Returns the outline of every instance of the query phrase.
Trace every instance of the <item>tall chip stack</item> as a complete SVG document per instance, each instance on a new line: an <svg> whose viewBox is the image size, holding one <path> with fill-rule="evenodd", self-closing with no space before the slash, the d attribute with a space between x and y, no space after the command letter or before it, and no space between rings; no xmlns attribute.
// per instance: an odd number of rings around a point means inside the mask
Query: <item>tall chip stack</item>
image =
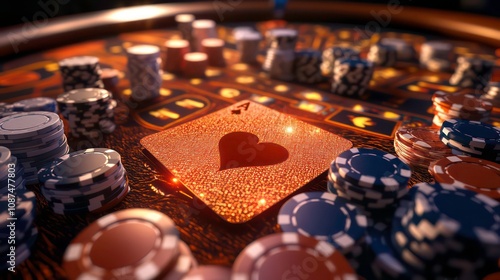
<svg viewBox="0 0 500 280"><path fill-rule="evenodd" d="M323 75L329 78L329 79L333 76L333 72L336 60L341 59L359 59L360 52L350 47L334 46L335 47L330 47L323 50L322 55L322 63L320 67Z"/></svg>
<svg viewBox="0 0 500 280"><path fill-rule="evenodd" d="M343 96L360 97L364 95L373 75L374 68L372 63L366 60L360 59L337 59L334 66L333 77L331 84L331 91L336 94Z"/></svg>
<svg viewBox="0 0 500 280"><path fill-rule="evenodd" d="M495 162L500 162L500 128L482 122L457 119L452 119L444 122L440 130L440 138L443 143L450 147L453 154L469 156L483 159Z"/></svg>
<svg viewBox="0 0 500 280"><path fill-rule="evenodd" d="M41 184L40 188L43 195L54 212L61 215L84 213L107 210L115 206L123 200L130 190L125 169L121 161L121 157L119 153L111 149L101 148L94 148L78 151L67 154L52 161L40 169L38 173L38 178Z"/></svg>
<svg viewBox="0 0 500 280"><path fill-rule="evenodd" d="M328 191L344 198L352 204L357 206L373 223L380 222L389 223L399 201L408 191L407 185L411 175L411 171L410 167L394 155L376 149L368 148L353 148L343 152L331 163L328 175Z"/></svg>
<svg viewBox="0 0 500 280"><path fill-rule="evenodd" d="M434 107L434 113L433 126L440 128L444 121L452 119L461 119L485 122L487 122L490 118L493 107L491 103L473 95L464 93L465 92L448 93L441 91L436 91L433 96L432 99Z"/></svg>
<svg viewBox="0 0 500 280"><path fill-rule="evenodd" d="M422 44L419 58L421 66L426 69L434 72L449 71L451 68L451 63L454 59L453 47L451 43L446 42L442 41L430 41Z"/></svg>
<svg viewBox="0 0 500 280"><path fill-rule="evenodd" d="M178 231L172 219L164 214L155 210L139 208L130 208L125 210L117 211L104 216L95 221L78 234L67 247L63 257L62 266L69 279L94 278L105 279L115 278L118 274L123 279L164 279L169 280L192 279L211 279L226 280L226 278L219 278L214 269L209 270L213 273L200 278L184 278L191 270L199 276L198 264L187 244L180 240Z"/></svg>
<svg viewBox="0 0 500 280"><path fill-rule="evenodd" d="M112 99L112 94L108 91L104 89L78 89L62 94L57 97L57 101L61 115L68 121L70 130L72 136L78 138L82 137L93 138L98 138L102 136L102 133L109 134L115 130L116 126L114 122L114 110L118 103Z"/></svg>
<svg viewBox="0 0 500 280"><path fill-rule="evenodd" d="M202 20L197 20L193 21L192 26L192 45L191 49L196 52L202 51L202 40L209 38L217 38L218 36L216 28L216 23L212 20L204 19Z"/></svg>
<svg viewBox="0 0 500 280"><path fill-rule="evenodd" d="M274 29L267 32L266 37L269 46L263 66L263 70L268 72L270 77L271 78L284 81L292 81L294 78L293 70L295 54L295 48L298 38L298 32L293 29Z"/></svg>
<svg viewBox="0 0 500 280"><path fill-rule="evenodd" d="M491 78L493 71L494 61L486 60L474 57L470 57L460 56L457 60L457 66L454 73L450 78L449 83L454 86L458 86L464 88L470 88L479 90L483 90L488 84Z"/></svg>
<svg viewBox="0 0 500 280"><path fill-rule="evenodd" d="M35 227L34 222L36 215L36 198L33 192L25 190L19 190L15 192L15 197L4 195L0 195L0 205L4 205L0 211L0 237L2 241L0 244L0 270L6 271L7 267L11 267L8 262L12 260L12 248L15 247L15 264L19 265L30 257L32 248L36 241L38 236L38 229ZM8 240L15 240L15 244L6 241ZM14 223L14 228L10 225ZM16 239L11 239L13 235Z"/></svg>
<svg viewBox="0 0 500 280"><path fill-rule="evenodd" d="M64 91L83 88L104 88L104 85L100 77L101 75L101 71L99 63L99 58L91 56L77 56L75 57L67 58L59 61L59 68L62 78Z"/></svg>
<svg viewBox="0 0 500 280"><path fill-rule="evenodd" d="M17 160L18 164L23 167L26 184L34 184L38 183L37 172L43 165L69 152L69 148L66 137L64 133L64 125L58 114L52 112L38 111L33 112L24 112L5 117L0 120L0 145L5 146Z"/></svg>
<svg viewBox="0 0 500 280"><path fill-rule="evenodd" d="M250 28L238 29L233 30L233 36L236 42L236 46L240 56L240 62L244 63L253 64L257 61L257 54L258 56L260 42L262 41L262 37L260 33Z"/></svg>
<svg viewBox="0 0 500 280"><path fill-rule="evenodd" d="M132 93L132 97L135 101L140 102L153 99L160 96L160 89L162 84L162 80L160 72L161 59L160 56L160 48L152 45L137 45L126 49L127 57L127 67L129 80Z"/></svg>

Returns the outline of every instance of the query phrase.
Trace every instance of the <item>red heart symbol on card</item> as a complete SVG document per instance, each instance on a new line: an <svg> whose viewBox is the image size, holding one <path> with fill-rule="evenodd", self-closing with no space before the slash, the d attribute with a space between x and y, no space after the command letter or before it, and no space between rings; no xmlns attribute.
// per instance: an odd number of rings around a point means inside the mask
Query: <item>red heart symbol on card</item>
<svg viewBox="0 0 500 280"><path fill-rule="evenodd" d="M219 171L229 169L242 167L274 165L282 162L288 159L289 154L286 148L278 144L266 142L259 143L259 138L255 135L251 133L238 131L229 133L223 136L219 141L220 167Z"/></svg>

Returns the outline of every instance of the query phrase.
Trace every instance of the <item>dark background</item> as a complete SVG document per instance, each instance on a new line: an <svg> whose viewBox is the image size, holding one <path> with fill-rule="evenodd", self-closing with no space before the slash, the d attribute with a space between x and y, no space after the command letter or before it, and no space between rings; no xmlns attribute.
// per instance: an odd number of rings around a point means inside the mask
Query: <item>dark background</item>
<svg viewBox="0 0 500 280"><path fill-rule="evenodd" d="M31 21L36 12L42 10L39 2L46 4L50 2L61 3L57 12L53 17L63 16L88 12L108 9L138 5L174 2L197 2L184 0L179 1L143 0L3 0L0 9L0 27L4 27L17 24L23 24L25 19ZM478 13L491 16L500 17L500 0L399 0L402 5L409 6L416 6L429 7L438 9L463 11L471 13ZM385 4L395 0L343 0L350 2L365 2ZM325 5L336 0L324 0ZM289 0L292 1L308 1L306 0ZM242 0L245 1L257 1L255 0ZM217 0L219 1L231 1L229 0ZM267 0L256 0L259 1L269 1Z"/></svg>

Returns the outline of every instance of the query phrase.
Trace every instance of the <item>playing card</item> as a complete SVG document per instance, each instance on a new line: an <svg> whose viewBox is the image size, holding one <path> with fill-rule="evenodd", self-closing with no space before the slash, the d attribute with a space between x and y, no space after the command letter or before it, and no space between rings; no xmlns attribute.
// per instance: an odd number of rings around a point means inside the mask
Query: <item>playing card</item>
<svg viewBox="0 0 500 280"><path fill-rule="evenodd" d="M294 192L327 170L332 160L341 152L352 147L351 142L339 136L254 102L242 101L229 107L184 124L143 138L140 142L148 152L211 209L226 221L233 223L243 223L253 218Z"/></svg>

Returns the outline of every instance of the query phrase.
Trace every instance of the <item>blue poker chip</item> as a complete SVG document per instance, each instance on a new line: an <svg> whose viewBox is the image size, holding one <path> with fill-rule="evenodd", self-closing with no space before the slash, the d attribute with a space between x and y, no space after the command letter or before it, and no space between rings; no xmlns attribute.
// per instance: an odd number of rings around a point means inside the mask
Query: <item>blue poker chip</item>
<svg viewBox="0 0 500 280"><path fill-rule="evenodd" d="M411 175L411 171L410 167L394 155L376 149L364 148L352 148L352 149L342 152L335 160L332 164L336 165L332 169L337 169L341 177L355 185L387 191L396 191L406 187Z"/></svg>
<svg viewBox="0 0 500 280"><path fill-rule="evenodd" d="M284 232L295 232L321 240L329 242L344 253L350 252L363 237L367 226L367 218L359 213L354 205L347 203L347 201L336 195L326 192L307 192L296 195L288 200L280 209L278 217L278 223ZM332 217L326 219L324 217Z"/></svg>
<svg viewBox="0 0 500 280"><path fill-rule="evenodd" d="M24 112L39 111L57 112L57 103L55 99L47 97L35 97L37 98L32 98L26 99L16 102L12 104L13 106L14 111Z"/></svg>
<svg viewBox="0 0 500 280"><path fill-rule="evenodd" d="M466 147L489 150L500 151L500 128L484 123L476 121L454 119L443 122L440 133L446 137L446 138L454 140Z"/></svg>

